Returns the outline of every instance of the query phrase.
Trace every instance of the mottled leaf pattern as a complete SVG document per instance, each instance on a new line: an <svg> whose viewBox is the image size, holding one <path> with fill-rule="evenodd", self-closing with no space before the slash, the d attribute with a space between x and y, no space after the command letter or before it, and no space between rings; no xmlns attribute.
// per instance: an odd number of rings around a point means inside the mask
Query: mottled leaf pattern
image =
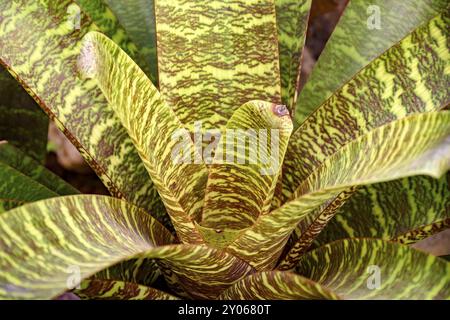
<svg viewBox="0 0 450 320"><path fill-rule="evenodd" d="M154 0L127 0L126 2L121 0L105 0L114 12L132 40L137 46L140 55L146 62L149 66L149 72L145 72L156 86L157 85L158 79L158 65L156 51L156 32L154 8Z"/></svg>
<svg viewBox="0 0 450 320"><path fill-rule="evenodd" d="M328 289L304 277L288 272L271 271L253 274L236 283L228 289L223 292L219 298L225 300L289 300L324 299L339 299L339 297Z"/></svg>
<svg viewBox="0 0 450 320"><path fill-rule="evenodd" d="M277 21L277 25L279 44L279 51L281 82L281 93L283 103L287 105L292 114L297 99L300 76L302 54L305 41L309 15L311 7L311 0L275 0Z"/></svg>
<svg viewBox="0 0 450 320"><path fill-rule="evenodd" d="M282 163L292 129L292 124L287 107L260 101L252 101L242 106L236 111L228 122L224 133L215 152L215 157L210 167L202 219L202 225L219 229L241 229L251 226L260 214L268 213L280 172Z"/></svg>
<svg viewBox="0 0 450 320"><path fill-rule="evenodd" d="M195 121L202 121L205 129L221 129L237 108L251 100L260 100L281 104L278 46L274 0L237 0L233 1L209 0L186 1L182 0L155 0L158 52L159 80L160 90L164 98L175 111L182 123L192 129Z"/></svg>
<svg viewBox="0 0 450 320"><path fill-rule="evenodd" d="M332 290L345 299L450 299L450 264L444 260L413 249L406 246L377 239L348 239L335 242L315 250L304 256L296 268L296 272Z"/></svg>
<svg viewBox="0 0 450 320"><path fill-rule="evenodd" d="M80 30L76 29L68 8L75 5L71 0L52 1L48 0L5 0L0 3L0 62L4 63L77 148L106 185L113 196L123 198L152 212L162 221L166 216L163 206L130 139L94 81L81 80L78 73L77 60L80 50L80 40L88 30L97 29L82 11L80 17Z"/></svg>
<svg viewBox="0 0 450 320"><path fill-rule="evenodd" d="M244 260L250 262L256 269L267 269L274 266L290 234L301 220L315 209L341 192L353 186L371 184L378 182L393 180L413 175L429 175L438 177L447 171L450 165L450 112L440 112L414 115L391 123L376 129L344 146L337 153L330 157L300 185L296 191L292 200L269 214L260 217L255 224L235 240L228 250Z"/></svg>
<svg viewBox="0 0 450 320"><path fill-rule="evenodd" d="M373 129L411 114L438 110L446 106L450 100L450 72L448 66L450 59L450 51L448 45L450 31L447 27L449 22L449 12L437 16L416 30L403 40L371 63L321 105L292 135L283 168L283 194L279 199L277 207L291 197L294 190L327 158L353 139Z"/></svg>
<svg viewBox="0 0 450 320"><path fill-rule="evenodd" d="M80 6L89 16L102 32L120 46L140 67L151 78L152 82L156 80L151 73L149 65L149 61L145 61L141 55L136 44L132 41L127 32L121 24L118 19L105 0L75 0ZM147 10L151 12L151 9Z"/></svg>
<svg viewBox="0 0 450 320"><path fill-rule="evenodd" d="M398 42L419 26L426 23L437 14L446 10L448 4L448 0L423 0L419 1L413 0L359 0L349 2L339 22L329 40L299 97L296 109L295 117L297 126L320 105L328 99L357 73L385 51ZM422 60L422 67L428 66L427 60ZM414 41L422 42L422 38L418 38ZM409 54L416 55L412 49Z"/></svg>
<svg viewBox="0 0 450 320"><path fill-rule="evenodd" d="M338 239L360 237L382 238L388 240L395 240L404 243L413 243L444 229L450 227L450 172L446 175L439 179L422 176L409 178L362 187L352 197L338 212L319 236L316 241L317 245L328 243Z"/></svg>
<svg viewBox="0 0 450 320"><path fill-rule="evenodd" d="M31 299L50 299L67 290L69 285L78 285L70 282L71 276L76 278L76 272L80 272L81 280L90 276L96 272L117 262L144 253L151 253L155 246L169 243L173 240L169 232L147 213L120 200L108 197L83 195L50 199L29 204L7 212L0 215L0 298Z"/></svg>
<svg viewBox="0 0 450 320"><path fill-rule="evenodd" d="M184 243L197 243L203 241L193 222L200 217L204 196L204 190L208 173L206 167L202 162L194 163L196 157L196 150L189 134L183 127L174 112L167 106L157 90L134 62L117 45L102 34L93 32L86 36L79 62L80 69L88 77L95 78L119 118L133 140L136 147L165 204L178 235ZM175 150L180 141L174 138L178 133L189 148L190 164L174 157Z"/></svg>
<svg viewBox="0 0 450 320"><path fill-rule="evenodd" d="M28 94L7 71L2 67L0 62L0 141L5 140L19 148L38 161L43 162L45 158L46 152L48 128L48 119L45 114Z"/></svg>
<svg viewBox="0 0 450 320"><path fill-rule="evenodd" d="M83 299L106 300L177 300L177 298L169 294L153 288L140 285L133 283L119 281L95 280L86 280L81 283L80 288L75 290L76 295Z"/></svg>

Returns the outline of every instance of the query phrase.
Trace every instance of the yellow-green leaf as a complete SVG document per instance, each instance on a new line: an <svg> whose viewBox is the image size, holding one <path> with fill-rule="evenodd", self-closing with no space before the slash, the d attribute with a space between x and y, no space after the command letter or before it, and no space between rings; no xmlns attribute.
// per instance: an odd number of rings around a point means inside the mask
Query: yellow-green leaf
<svg viewBox="0 0 450 320"><path fill-rule="evenodd" d="M407 246L376 239L347 239L338 241L315 250L304 256L296 267L296 272L330 289L345 299L450 299L450 264L444 260L413 249Z"/></svg>
<svg viewBox="0 0 450 320"><path fill-rule="evenodd" d="M195 243L202 242L201 236L193 222L200 218L204 197L204 190L207 178L207 170L201 159L199 164L195 161L198 157L198 152L195 148L188 131L184 129L179 120L171 108L167 106L160 94L143 72L115 43L100 33L92 32L85 36L82 52L79 59L80 70L88 77L95 79L113 109L132 139L148 172L156 186L171 218L178 235L183 243ZM175 151L180 144L188 148L189 161L185 159L186 154L178 155Z"/></svg>
<svg viewBox="0 0 450 320"><path fill-rule="evenodd" d="M255 224L235 240L228 250L237 256L251 263L256 269L266 269L274 266L291 233L302 219L308 216L312 211L335 197L341 192L353 186L370 184L397 179L413 175L429 175L437 178L448 170L450 166L450 112L444 112L420 114L401 119L376 129L356 139L342 148L338 152L331 156L301 184L294 194L293 199L269 214L260 217Z"/></svg>

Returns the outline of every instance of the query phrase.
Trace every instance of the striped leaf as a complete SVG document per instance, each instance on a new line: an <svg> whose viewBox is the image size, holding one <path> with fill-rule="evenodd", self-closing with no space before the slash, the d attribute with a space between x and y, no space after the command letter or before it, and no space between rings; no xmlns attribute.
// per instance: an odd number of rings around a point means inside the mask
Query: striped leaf
<svg viewBox="0 0 450 320"><path fill-rule="evenodd" d="M48 299L57 296L66 290L76 286L78 282L119 261L146 252L150 252L155 246L170 243L173 239L169 232L148 214L118 199L100 196L77 196L54 198L29 204L2 214L0 220L0 298L29 299Z"/></svg>
<svg viewBox="0 0 450 320"><path fill-rule="evenodd" d="M156 32L154 8L154 0L129 0L125 1L117 0L105 0L114 12L132 40L136 44L141 57L146 61L149 66L149 73L145 72L156 86L158 81L158 77L156 49Z"/></svg>
<svg viewBox="0 0 450 320"><path fill-rule="evenodd" d="M128 283L133 283L145 286L152 286L157 280L161 278L162 274L156 260L144 257L134 258L125 260L94 274L90 279L92 280L107 281L118 281Z"/></svg>
<svg viewBox="0 0 450 320"><path fill-rule="evenodd" d="M311 7L311 0L275 0L277 21L277 25L279 44L279 51L281 82L281 93L283 103L287 105L292 115L298 94L298 88L300 79L301 63L303 48L305 43L309 14Z"/></svg>
<svg viewBox="0 0 450 320"><path fill-rule="evenodd" d="M137 46L129 36L125 28L121 24L118 19L105 0L76 0L84 12L85 11L102 32L110 38L122 48L140 67L151 79L154 83L156 79L150 70L149 61L145 61L141 55ZM148 10L152 10L150 7Z"/></svg>
<svg viewBox="0 0 450 320"><path fill-rule="evenodd" d="M328 99L342 86L384 52L401 40L420 25L425 24L438 13L446 10L449 1L443 0L425 0L421 1L411 0L398 1L394 0L360 0L349 2L339 22L329 40L299 97L296 108L295 117L297 125ZM408 56L414 56L416 51L410 50ZM419 42L423 41L423 37L414 39ZM431 69L425 68L427 75Z"/></svg>
<svg viewBox="0 0 450 320"><path fill-rule="evenodd" d="M152 212L162 221L166 216L163 206L127 133L94 82L80 79L77 68L77 61L80 51L80 41L86 32L97 28L84 12L80 12L80 30L77 25L77 7L71 0L52 1L48 0L5 0L0 3L0 62L6 66L79 150L107 187L113 196L123 198Z"/></svg>
<svg viewBox="0 0 450 320"><path fill-rule="evenodd" d="M450 30L446 27L449 22L449 11L433 18L369 64L321 105L292 135L283 167L283 195L278 197L278 206L291 197L295 189L327 158L355 138L385 124L412 114L439 110L445 107L450 101L449 79L450 75L448 65L450 58L450 51L446 41L450 35Z"/></svg>
<svg viewBox="0 0 450 320"><path fill-rule="evenodd" d="M296 272L317 282L335 292L342 297L348 299L450 299L450 264L444 260L413 249L406 246L377 239L345 239L319 248L304 256L296 268Z"/></svg>
<svg viewBox="0 0 450 320"><path fill-rule="evenodd" d="M393 240L409 244L418 241L450 227L450 173L438 180L423 176L410 178L363 187L343 206L325 228L318 238L316 244L321 245L340 239L347 238L362 237L379 238L387 240Z"/></svg>
<svg viewBox="0 0 450 320"><path fill-rule="evenodd" d="M328 289L308 279L290 272L271 271L253 274L234 284L220 295L218 299L229 300L307 300L314 299L339 299L339 297Z"/></svg>
<svg viewBox="0 0 450 320"><path fill-rule="evenodd" d="M183 127L176 115L165 103L157 90L146 76L133 61L116 44L100 33L92 32L85 37L79 61L80 70L87 77L94 78L130 136L133 140L143 162L155 184L172 220L176 231L182 242L189 243L195 243L202 242L201 236L193 222L200 218L204 197L204 188L206 184L207 174L206 166L202 163L193 163L199 157L189 134ZM183 148L188 147L188 154L191 160L186 162L174 157L175 151L180 142L178 135L182 138Z"/></svg>
<svg viewBox="0 0 450 320"><path fill-rule="evenodd" d="M253 226L239 236L227 250L248 262L258 269L265 269L272 268L276 262L289 236L302 219L308 216L314 210L350 187L392 180L413 175L429 175L437 178L448 170L450 165L450 113L446 112L421 114L408 117L373 130L369 133L356 139L342 148L335 154L330 157L300 185L294 194L293 200L267 215L260 217Z"/></svg>
<svg viewBox="0 0 450 320"><path fill-rule="evenodd" d="M237 108L251 100L260 100L281 104L278 45L274 0L238 0L234 1L208 0L189 1L179 0L156 0L155 4L160 92L168 103L175 111L182 123L192 129L195 121L202 121L204 129L221 129Z"/></svg>
<svg viewBox="0 0 450 320"><path fill-rule="evenodd" d="M234 282L239 280L253 271L251 267L227 253L199 245L169 245L174 239L165 228L145 212L118 199L100 196L90 196L85 195L50 199L23 206L0 215L0 298L29 299L47 299L55 297L101 270L111 266L120 261L143 258L150 259L158 259L168 283L178 284L173 288L186 296L196 298L214 298Z"/></svg>
<svg viewBox="0 0 450 320"><path fill-rule="evenodd" d="M45 158L47 141L48 127L48 119L45 114L28 94L7 71L0 64L0 141L5 140L19 148L38 161L43 162Z"/></svg>
<svg viewBox="0 0 450 320"><path fill-rule="evenodd" d="M287 107L260 101L253 101L244 105L236 111L228 122L224 133L215 152L215 156L210 167L202 219L202 226L220 229L241 229L251 226L260 215L268 212L280 172L282 163L292 129L292 124Z"/></svg>
<svg viewBox="0 0 450 320"><path fill-rule="evenodd" d="M60 178L49 171L35 160L28 156L18 149L9 144L0 142L0 182L0 212L6 211L26 203L43 199L64 195L77 194L79 192Z"/></svg>
<svg viewBox="0 0 450 320"><path fill-rule="evenodd" d="M133 283L119 281L95 280L86 280L81 283L79 288L74 290L77 296L83 299L96 300L177 300L177 298L169 294L153 288L140 285Z"/></svg>

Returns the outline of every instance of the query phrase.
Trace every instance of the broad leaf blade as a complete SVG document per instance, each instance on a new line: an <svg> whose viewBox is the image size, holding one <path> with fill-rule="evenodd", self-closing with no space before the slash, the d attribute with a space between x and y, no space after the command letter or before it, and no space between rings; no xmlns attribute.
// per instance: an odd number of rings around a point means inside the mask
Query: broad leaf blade
<svg viewBox="0 0 450 320"><path fill-rule="evenodd" d="M201 213L207 176L206 166L202 162L198 164L193 162L196 158L196 150L189 134L183 127L175 114L165 103L156 88L139 68L117 45L102 34L94 32L86 35L79 63L80 69L88 77L96 79L100 87L132 139L138 151L164 202L178 235L183 242L190 243L202 242L201 237L193 222L200 217ZM180 143L178 139L173 138L180 133L186 144L191 160L186 162L177 160L174 156L174 151Z"/></svg>
<svg viewBox="0 0 450 320"><path fill-rule="evenodd" d="M425 0L421 1L411 0L400 1L394 0L359 0L357 1L350 1L345 10L343 15L326 45L307 83L301 92L295 112L296 124L298 125L320 105L324 103L331 95L354 76L360 70L364 68L374 59L406 36L420 25L426 23L437 14L446 10L449 1L443 0Z"/></svg>
<svg viewBox="0 0 450 320"><path fill-rule="evenodd" d="M0 215L0 297L19 299L48 299L57 296L82 280L88 278L94 274L121 261L145 259L158 259L167 280L177 285L173 288L183 294L195 298L213 298L230 285L253 271L251 267L227 253L199 245L169 245L174 239L168 231L147 213L125 202L109 197L84 195L51 199L23 206Z"/></svg>
<svg viewBox="0 0 450 320"><path fill-rule="evenodd" d="M0 3L0 61L8 67L13 74L78 149L105 184L112 195L129 201L152 212L162 220L167 217L161 202L129 137L98 88L94 81L80 80L77 65L81 39L87 31L97 28L81 10L80 21L80 30L76 29L69 19L68 8L74 6L73 2L68 0L54 1L47 0L17 1L7 0Z"/></svg>
<svg viewBox="0 0 450 320"><path fill-rule="evenodd" d="M391 123L382 127L378 128L348 144L326 160L296 191L292 200L270 214L260 217L255 224L234 241L228 250L244 260L250 262L256 269L265 269L273 267L291 233L302 219L309 215L312 211L335 197L341 192L353 186L371 184L378 182L393 180L413 175L427 175L438 177L447 171L450 165L450 112L440 112L414 115Z"/></svg>
<svg viewBox="0 0 450 320"><path fill-rule="evenodd" d="M154 8L154 0L127 0L126 2L121 0L106 0L110 7L114 12L132 40L137 46L142 59L146 61L150 68L147 74L154 84L157 85L158 79L158 73L157 66L158 66L156 50L156 32Z"/></svg>
<svg viewBox="0 0 450 320"><path fill-rule="evenodd" d="M298 94L298 89L300 77L302 54L305 42L309 15L311 7L311 0L275 0L277 19L277 23L281 80L281 93L283 103L287 105L292 115L294 110Z"/></svg>
<svg viewBox="0 0 450 320"><path fill-rule="evenodd" d="M433 18L372 62L321 105L292 135L283 167L283 194L278 197L279 205L291 197L293 191L328 157L355 138L385 124L412 114L439 110L445 107L450 100L448 60L450 62L450 51L447 44L450 32L447 27L449 20L449 11Z"/></svg>
<svg viewBox="0 0 450 320"><path fill-rule="evenodd" d="M450 172L446 175L439 179L422 176L409 178L362 187L352 197L338 212L317 238L316 245L323 245L339 239L359 237L368 237L399 241L403 243L413 243L436 233L449 226L450 221Z"/></svg>
<svg viewBox="0 0 450 320"><path fill-rule="evenodd" d="M450 299L450 264L442 259L429 255L406 246L376 239L348 239L335 242L315 250L303 257L296 268L296 272L317 282L347 299Z"/></svg>
<svg viewBox="0 0 450 320"><path fill-rule="evenodd" d="M127 32L121 24L118 19L105 0L76 0L84 11L85 11L102 32L110 38L122 48L140 67L151 79L154 83L156 79L150 70L149 61L145 61L141 55L136 44L132 41ZM151 10L151 7L146 10Z"/></svg>
<svg viewBox="0 0 450 320"><path fill-rule="evenodd" d="M195 121L202 121L204 129L221 129L237 108L250 100L261 100L281 104L278 47L274 0L240 0L229 2L214 0L187 1L181 0L155 0L157 34L159 77L160 91L168 103L174 110L183 124L192 129Z"/></svg>
<svg viewBox="0 0 450 320"><path fill-rule="evenodd" d="M234 284L219 296L219 299L226 300L285 300L336 299L340 297L325 287L308 279L290 272L271 271L253 274Z"/></svg>
<svg viewBox="0 0 450 320"><path fill-rule="evenodd" d="M215 156L209 169L209 173L202 219L202 226L220 229L243 229L252 225L259 215L267 213L274 193L292 128L292 124L287 107L260 101L252 101L240 107L227 123L225 130L215 151Z"/></svg>
<svg viewBox="0 0 450 320"><path fill-rule="evenodd" d="M50 199L29 204L0 215L0 297L20 299L46 299L54 297L66 290L72 285L76 286L77 282L121 260L143 252L150 251L156 246L169 243L173 240L169 232L153 218L144 212L120 200L108 197L83 195Z"/></svg>
<svg viewBox="0 0 450 320"><path fill-rule="evenodd" d="M5 69L0 64L0 141L5 140L19 148L27 154L42 163L45 159L47 142L48 126L48 119L44 112L39 107L29 95Z"/></svg>

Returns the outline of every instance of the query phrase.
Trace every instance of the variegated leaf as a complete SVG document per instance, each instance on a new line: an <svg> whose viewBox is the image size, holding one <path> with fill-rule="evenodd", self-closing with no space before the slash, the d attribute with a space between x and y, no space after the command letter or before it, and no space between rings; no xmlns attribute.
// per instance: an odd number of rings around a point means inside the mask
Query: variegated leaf
<svg viewBox="0 0 450 320"><path fill-rule="evenodd" d="M77 296L83 299L96 300L177 300L178 298L162 291L153 288L140 285L133 283L119 281L97 280L85 280L80 284L80 288L74 290Z"/></svg>
<svg viewBox="0 0 450 320"><path fill-rule="evenodd" d="M71 0L52 1L48 0L5 0L0 3L0 60L32 96L78 149L105 184L113 196L123 198L152 212L162 221L167 217L164 208L132 143L125 130L96 85L94 81L80 79L77 67L77 59L79 55L81 38L90 30L97 29L88 16ZM78 28L78 14L80 23Z"/></svg>
<svg viewBox="0 0 450 320"><path fill-rule="evenodd" d="M215 150L215 155L210 167L202 219L202 226L219 229L241 229L251 226L260 215L268 213L279 175L292 128L292 124L287 107L260 101L252 101L240 107L233 115L227 124L218 146Z"/></svg>
<svg viewBox="0 0 450 320"><path fill-rule="evenodd" d="M178 235L183 243L197 243L203 241L193 222L200 219L204 196L204 191L208 172L201 158L197 164L198 154L189 134L184 128L171 108L167 106L160 94L151 82L133 61L113 42L102 34L93 32L86 35L79 61L80 70L88 77L94 78L105 95L133 141L160 195L164 202ZM186 147L189 159L185 159L186 154L178 155L176 151L181 142L183 151Z"/></svg>
<svg viewBox="0 0 450 320"><path fill-rule="evenodd" d="M365 185L385 181L393 180L413 175L427 175L438 177L447 171L450 166L450 112L440 112L414 115L391 123L373 130L369 133L356 139L342 148L338 152L331 156L301 184L294 194L293 200L267 215L261 216L253 226L239 236L228 249L228 251L249 262L257 269L267 269L274 266L290 234L299 222L314 210L350 187L358 185Z"/></svg>
<svg viewBox="0 0 450 320"><path fill-rule="evenodd" d="M335 294L327 288L316 283L308 279L290 272L271 271L253 274L234 284L220 295L218 299L229 300L286 300L335 299L339 299L339 296Z"/></svg>
<svg viewBox="0 0 450 320"><path fill-rule="evenodd" d="M23 206L0 215L0 298L27 299L47 299L55 297L67 290L77 286L79 281L86 279L103 269L125 260L158 259L167 280L177 285L172 287L179 294L193 298L214 298L233 283L254 271L250 266L227 253L201 245L169 245L173 240L171 234L160 224L145 212L118 199L100 196L91 196L83 195L50 199Z"/></svg>
<svg viewBox="0 0 450 320"><path fill-rule="evenodd" d="M365 69L371 62L400 41L419 26L425 25L435 16L439 13L447 10L448 0L424 0L420 1L412 0L359 0L349 2L338 24L333 32L314 69L298 100L295 113L296 125L300 124L318 107L327 101L342 86L358 73L361 69ZM413 40L419 42L432 43L432 39L420 37ZM407 55L408 60L417 53L412 49ZM424 62L430 64L429 60L421 60L424 68ZM426 74L429 74L429 69L425 67ZM432 57L434 53L430 52L428 56ZM395 63L391 65L395 68ZM402 76L407 75L402 72Z"/></svg>
<svg viewBox="0 0 450 320"><path fill-rule="evenodd" d="M84 12L86 12L93 21L100 29L105 34L121 47L140 67L151 79L154 83L156 79L150 71L149 61L146 61L141 55L136 44L132 41L127 32L121 24L115 14L109 6L106 0L76 0ZM150 11L153 9L149 8L146 10Z"/></svg>
<svg viewBox="0 0 450 320"><path fill-rule="evenodd" d="M300 78L301 64L303 48L305 43L306 33L311 5L312 0L275 0L277 20L277 25L279 44L281 83L281 93L283 103L287 105L292 115L294 110L298 94L298 89Z"/></svg>
<svg viewBox="0 0 450 320"><path fill-rule="evenodd" d="M105 0L114 12L132 40L137 46L140 56L147 62L150 71L146 73L156 86L158 82L158 65L156 51L156 30L154 8L154 0L129 0L125 1L119 0Z"/></svg>
<svg viewBox="0 0 450 320"><path fill-rule="evenodd" d="M146 252L151 252L156 246L171 243L173 239L169 232L147 213L118 199L101 196L83 195L48 199L23 206L0 215L0 297L19 299L48 299L57 296L66 290L76 286L78 282L119 261Z"/></svg>
<svg viewBox="0 0 450 320"><path fill-rule="evenodd" d="M363 187L342 207L317 238L316 245L323 245L339 239L347 238L362 237L378 238L410 244L425 238L450 227L450 173L437 180L423 176L408 178L390 182L377 184Z"/></svg>
<svg viewBox="0 0 450 320"><path fill-rule="evenodd" d="M313 280L335 292L345 299L450 299L450 264L444 260L413 249L404 245L384 241L377 239L346 239L321 247L302 257L295 270L298 273Z"/></svg>
<svg viewBox="0 0 450 320"><path fill-rule="evenodd" d="M237 108L251 100L261 100L279 104L281 103L278 45L274 0L238 0L234 1L208 0L187 1L181 0L155 0L158 53L159 79L160 90L165 99L174 110L183 124L192 129L195 121L202 121L204 129L221 129Z"/></svg>
<svg viewBox="0 0 450 320"><path fill-rule="evenodd" d="M412 114L440 110L450 102L450 90L448 84L450 80L450 52L447 42L450 35L450 30L446 27L449 22L449 11L431 19L369 64L321 105L292 135L283 166L283 195L278 194L277 207L289 199L296 188L327 158L355 138L385 124Z"/></svg>

